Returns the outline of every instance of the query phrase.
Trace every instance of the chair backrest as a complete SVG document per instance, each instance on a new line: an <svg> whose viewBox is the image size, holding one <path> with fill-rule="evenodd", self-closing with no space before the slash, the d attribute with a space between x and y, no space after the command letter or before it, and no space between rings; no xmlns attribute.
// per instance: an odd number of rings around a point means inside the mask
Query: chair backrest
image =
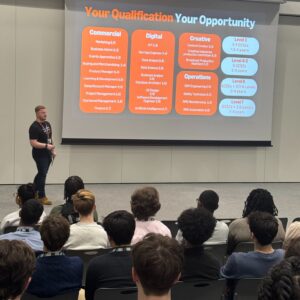
<svg viewBox="0 0 300 300"><path fill-rule="evenodd" d="M37 297L37 296L26 293L25 292L21 298L21 300L77 300L78 298L79 291L77 289L76 291L72 291L62 294L54 296L55 297L43 298Z"/></svg>
<svg viewBox="0 0 300 300"><path fill-rule="evenodd" d="M235 294L234 299L237 300L257 300L258 293L258 289L260 284L262 280L261 278L250 278L248 279L240 279L237 284L235 291Z"/></svg>
<svg viewBox="0 0 300 300"><path fill-rule="evenodd" d="M160 221L169 228L171 232L173 238L175 238L178 231L178 227L177 222L176 220L162 220L164 221Z"/></svg>
<svg viewBox="0 0 300 300"><path fill-rule="evenodd" d="M17 230L18 226L8 226L6 227L5 227L3 231L4 233L4 234L12 232L15 232Z"/></svg>
<svg viewBox="0 0 300 300"><path fill-rule="evenodd" d="M235 247L234 252L245 252L254 251L254 243L252 242L240 242L242 243L237 243L239 244ZM282 249L283 243L282 241L273 241L272 244L273 249Z"/></svg>
<svg viewBox="0 0 300 300"><path fill-rule="evenodd" d="M223 244L205 245L204 244L204 248L207 252L208 251L214 255L219 261L222 266L225 262L227 247L227 243L221 243Z"/></svg>
<svg viewBox="0 0 300 300"><path fill-rule="evenodd" d="M288 221L288 218L286 217L282 217L284 218L278 218L281 220L284 230L286 230Z"/></svg>
<svg viewBox="0 0 300 300"><path fill-rule="evenodd" d="M229 226L233 221L237 219L238 218L217 218L218 221L221 221L225 223Z"/></svg>
<svg viewBox="0 0 300 300"><path fill-rule="evenodd" d="M298 217L292 220L294 221L291 222L297 222L295 221L300 222L300 217Z"/></svg>
<svg viewBox="0 0 300 300"><path fill-rule="evenodd" d="M94 296L94 300L136 300L137 298L137 288L133 287L129 287L127 288L100 288L96 290Z"/></svg>
<svg viewBox="0 0 300 300"><path fill-rule="evenodd" d="M101 248L102 249L86 250L66 250L64 251L67 256L79 256L82 260L84 264L83 277L82 285L84 288L85 284L85 281L87 268L90 261L92 259L97 256L110 252L112 250L109 248L105 249Z"/></svg>
<svg viewBox="0 0 300 300"><path fill-rule="evenodd" d="M185 299L190 300L208 300L212 299L214 300L223 299L223 292L225 288L226 284L226 280L224 279L217 280L208 282L200 282L196 283L190 282L180 282L176 284L172 287L172 300L181 300Z"/></svg>

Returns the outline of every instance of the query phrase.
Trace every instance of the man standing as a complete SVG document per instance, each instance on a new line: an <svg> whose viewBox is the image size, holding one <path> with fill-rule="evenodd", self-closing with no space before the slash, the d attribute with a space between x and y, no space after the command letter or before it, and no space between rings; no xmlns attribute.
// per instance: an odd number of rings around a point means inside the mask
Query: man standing
<svg viewBox="0 0 300 300"><path fill-rule="evenodd" d="M45 194L45 185L47 173L51 162L56 156L55 147L53 144L52 135L52 131L50 123L46 121L47 115L46 107L41 105L35 107L36 119L31 125L29 129L29 133L30 143L32 147L32 155L37 167L38 172L34 179L38 193L38 197L41 203L45 205L51 205L53 202L49 201Z"/></svg>

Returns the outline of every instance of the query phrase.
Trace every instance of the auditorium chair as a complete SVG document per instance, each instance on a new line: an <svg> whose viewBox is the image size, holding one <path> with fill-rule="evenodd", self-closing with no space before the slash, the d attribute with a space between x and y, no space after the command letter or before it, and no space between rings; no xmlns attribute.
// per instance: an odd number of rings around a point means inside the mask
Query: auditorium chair
<svg viewBox="0 0 300 300"><path fill-rule="evenodd" d="M178 231L178 227L177 222L176 220L162 220L161 222L169 228L171 232L172 237L175 238Z"/></svg>
<svg viewBox="0 0 300 300"><path fill-rule="evenodd" d="M245 252L254 251L254 243L252 242L240 242L242 243L238 243L234 250L234 252ZM282 249L283 242L281 241L275 241L273 242L272 243L272 247L275 249Z"/></svg>
<svg viewBox="0 0 300 300"><path fill-rule="evenodd" d="M45 298L41 298L34 295L29 294L25 292L22 296L21 299L22 300L77 300L78 298L79 291L78 290L76 291L72 291L62 294L53 297Z"/></svg>
<svg viewBox="0 0 300 300"><path fill-rule="evenodd" d="M207 252L208 251L214 255L217 258L221 265L223 265L224 264L226 260L227 244L228 243L219 243L221 244L205 245L204 244L204 248Z"/></svg>
<svg viewBox="0 0 300 300"><path fill-rule="evenodd" d="M94 296L94 300L136 300L137 298L137 288L133 287L129 287L127 288L100 288L96 290Z"/></svg>
<svg viewBox="0 0 300 300"><path fill-rule="evenodd" d="M260 284L262 280L261 278L250 278L248 279L240 279L237 284L235 291L234 300L257 300L258 293L258 289Z"/></svg>

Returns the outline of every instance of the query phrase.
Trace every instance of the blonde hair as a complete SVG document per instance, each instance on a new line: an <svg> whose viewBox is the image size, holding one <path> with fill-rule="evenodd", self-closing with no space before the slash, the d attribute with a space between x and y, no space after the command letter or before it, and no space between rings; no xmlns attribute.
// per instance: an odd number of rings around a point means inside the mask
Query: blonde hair
<svg viewBox="0 0 300 300"><path fill-rule="evenodd" d="M295 239L299 239L300 237L300 222L296 221L298 222L293 222L288 228L286 232L285 239L283 244L283 248L286 249L288 248L291 241Z"/></svg>
<svg viewBox="0 0 300 300"><path fill-rule="evenodd" d="M83 189L79 189L72 197L73 204L76 211L81 215L86 216L92 213L93 210L95 205L95 196L90 191Z"/></svg>

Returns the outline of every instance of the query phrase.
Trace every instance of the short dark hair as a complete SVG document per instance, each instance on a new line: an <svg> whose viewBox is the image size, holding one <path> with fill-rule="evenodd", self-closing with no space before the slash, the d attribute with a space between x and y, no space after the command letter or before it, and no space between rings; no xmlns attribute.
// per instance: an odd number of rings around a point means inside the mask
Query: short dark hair
<svg viewBox="0 0 300 300"><path fill-rule="evenodd" d="M267 212L273 215L273 216L277 216L278 214L278 210L274 203L273 197L269 191L265 189L255 189L251 191L246 200L243 212L243 217L247 217L251 212L258 211Z"/></svg>
<svg viewBox="0 0 300 300"><path fill-rule="evenodd" d="M63 216L59 215L50 215L45 218L41 225L40 230L41 238L46 248L50 251L57 251L61 249L68 239L70 234L70 227L69 223Z"/></svg>
<svg viewBox="0 0 300 300"><path fill-rule="evenodd" d="M215 191L211 190L204 190L200 195L198 199L198 208L202 206L203 207L210 211L212 214L218 208L219 198L218 194Z"/></svg>
<svg viewBox="0 0 300 300"><path fill-rule="evenodd" d="M300 256L300 238L296 238L298 239L294 239L290 240L285 251L285 258L287 258L293 256Z"/></svg>
<svg viewBox="0 0 300 300"><path fill-rule="evenodd" d="M213 216L211 212L204 208L191 208L182 212L178 219L178 227L182 232L183 238L189 243L194 246L201 245L211 237L214 231L216 224L216 220Z"/></svg>
<svg viewBox="0 0 300 300"><path fill-rule="evenodd" d="M150 217L155 215L159 210L161 206L160 202L159 201L159 194L157 190L153 187L146 187L137 190L132 194L131 199L131 209L134 216L139 220L146 220Z"/></svg>
<svg viewBox="0 0 300 300"><path fill-rule="evenodd" d="M114 241L116 245L125 245L130 244L135 230L135 221L134 216L130 213L124 210L119 210L111 213L106 216L103 221L103 226L109 237Z"/></svg>
<svg viewBox="0 0 300 300"><path fill-rule="evenodd" d="M134 245L132 252L133 260L133 268L138 276L144 291L145 295L153 295L160 296L166 294L168 292L179 276L183 265L183 250L177 241L166 236L159 235L159 234L150 233L145 236L143 240Z"/></svg>
<svg viewBox="0 0 300 300"><path fill-rule="evenodd" d="M21 219L20 223L25 226L32 226L37 224L44 210L43 205L40 203L35 199L30 199L23 203L23 204L19 214Z"/></svg>
<svg viewBox="0 0 300 300"><path fill-rule="evenodd" d="M286 259L282 261L271 269L267 276L263 279L262 283L259 288L258 295L258 300L272 300L276 299L285 300L300 300L300 256L294 256Z"/></svg>
<svg viewBox="0 0 300 300"><path fill-rule="evenodd" d="M277 220L272 214L264 212L257 211L252 213L248 216L248 221L250 230L253 234L257 240L259 244L263 246L271 244L275 237L276 237L278 230L278 222Z"/></svg>
<svg viewBox="0 0 300 300"><path fill-rule="evenodd" d="M21 204L30 199L34 199L36 195L36 189L35 184L31 183L26 183L28 184L23 184L18 187L17 191L17 195L20 199L21 201L20 205Z"/></svg>
<svg viewBox="0 0 300 300"><path fill-rule="evenodd" d="M14 299L23 293L26 287L26 284L31 276L34 270L35 266L35 255L33 251L27 244L22 241L16 240L0 240L0 299L6 300L9 299Z"/></svg>
<svg viewBox="0 0 300 300"><path fill-rule="evenodd" d="M84 189L84 184L82 179L78 176L71 176L67 178L64 184L64 198L67 202L68 201L72 202L71 198L78 190L83 189Z"/></svg>
<svg viewBox="0 0 300 300"><path fill-rule="evenodd" d="M45 109L47 108L43 105L39 105L35 107L35 113L36 113L43 109Z"/></svg>
<svg viewBox="0 0 300 300"><path fill-rule="evenodd" d="M86 216L91 214L95 205L95 196L91 192L87 190L81 189L82 190L78 190L72 197L73 204L75 209L77 210L80 215Z"/></svg>

